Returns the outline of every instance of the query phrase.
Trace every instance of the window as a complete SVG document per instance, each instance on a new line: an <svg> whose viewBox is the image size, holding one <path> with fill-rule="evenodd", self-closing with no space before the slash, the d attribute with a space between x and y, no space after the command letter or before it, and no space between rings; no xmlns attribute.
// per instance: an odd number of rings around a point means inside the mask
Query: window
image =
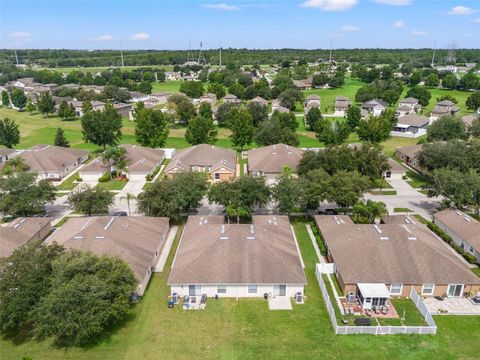
<svg viewBox="0 0 480 360"><path fill-rule="evenodd" d="M403 285L404 284L391 284L390 289L390 294L393 295L400 295L402 293Z"/></svg>
<svg viewBox="0 0 480 360"><path fill-rule="evenodd" d="M201 286L199 285L189 285L189 296L200 296L201 294Z"/></svg>
<svg viewBox="0 0 480 360"><path fill-rule="evenodd" d="M422 295L433 295L434 291L434 284L423 284L422 291Z"/></svg>
<svg viewBox="0 0 480 360"><path fill-rule="evenodd" d="M251 284L253 285L248 285L248 293L251 294L256 294L257 292L257 285L255 284Z"/></svg>
<svg viewBox="0 0 480 360"><path fill-rule="evenodd" d="M217 180L221 179L220 178L220 174L219 173L215 173L214 175L214 179Z"/></svg>
<svg viewBox="0 0 480 360"><path fill-rule="evenodd" d="M475 250L473 246L470 246L469 248L469 252L472 254L476 253L475 252Z"/></svg>
<svg viewBox="0 0 480 360"><path fill-rule="evenodd" d="M217 293L220 294L226 294L227 292L227 286L225 285L217 285Z"/></svg>

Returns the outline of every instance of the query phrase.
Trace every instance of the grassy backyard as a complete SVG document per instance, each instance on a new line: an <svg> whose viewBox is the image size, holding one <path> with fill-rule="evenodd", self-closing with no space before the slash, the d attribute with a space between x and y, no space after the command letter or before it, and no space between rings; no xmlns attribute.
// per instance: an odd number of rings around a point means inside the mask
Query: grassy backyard
<svg viewBox="0 0 480 360"><path fill-rule="evenodd" d="M54 348L50 340L36 341L20 336L0 339L0 356L1 360L18 359L27 356L33 359L161 359L173 356L178 359L283 359L295 357L309 359L341 359L353 356L359 359L455 359L476 359L478 355L478 341L480 325L480 317L444 316L434 317L440 329L436 336L397 335L391 336L371 336L367 335L343 336L333 334L322 297L315 276L314 270L317 259L304 224L300 221L293 224L306 266L307 284L305 305L294 305L293 311L269 311L265 300L208 300L206 311L184 311L180 308L167 309L168 288L166 284L169 272L154 274L145 296L134 309L131 319L118 327L98 343L85 348ZM169 270L179 239L180 229L165 268Z"/></svg>
<svg viewBox="0 0 480 360"><path fill-rule="evenodd" d="M119 191L123 189L127 183L128 181L124 179L118 179L114 178L106 182L99 182L96 186L96 187L101 188L105 190L115 191Z"/></svg>

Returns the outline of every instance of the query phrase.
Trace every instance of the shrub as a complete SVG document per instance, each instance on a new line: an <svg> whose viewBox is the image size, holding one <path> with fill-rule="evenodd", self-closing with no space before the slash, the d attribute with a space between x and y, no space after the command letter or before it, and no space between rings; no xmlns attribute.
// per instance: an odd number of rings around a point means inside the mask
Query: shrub
<svg viewBox="0 0 480 360"><path fill-rule="evenodd" d="M110 181L110 176L109 172L107 172L101 176L97 181L101 183Z"/></svg>

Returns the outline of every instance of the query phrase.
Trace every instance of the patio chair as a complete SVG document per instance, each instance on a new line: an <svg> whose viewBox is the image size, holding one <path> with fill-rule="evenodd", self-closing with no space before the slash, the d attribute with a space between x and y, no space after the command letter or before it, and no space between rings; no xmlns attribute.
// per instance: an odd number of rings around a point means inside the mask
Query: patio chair
<svg viewBox="0 0 480 360"><path fill-rule="evenodd" d="M381 310L382 314L386 315L388 312L388 310L384 305Z"/></svg>

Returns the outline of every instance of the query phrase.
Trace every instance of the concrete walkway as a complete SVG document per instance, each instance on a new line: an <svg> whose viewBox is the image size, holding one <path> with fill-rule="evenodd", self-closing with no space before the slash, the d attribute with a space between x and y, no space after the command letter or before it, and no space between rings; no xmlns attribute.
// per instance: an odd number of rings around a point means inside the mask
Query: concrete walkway
<svg viewBox="0 0 480 360"><path fill-rule="evenodd" d="M178 230L178 226L172 226L168 235L161 254L155 268L154 272L163 272L167 259L174 241L176 234Z"/></svg>
<svg viewBox="0 0 480 360"><path fill-rule="evenodd" d="M312 229L310 224L307 224L306 226L308 234L309 234L311 241L316 253L320 263L326 263L325 259L324 258L321 254L321 252L318 245L314 234L313 233Z"/></svg>

